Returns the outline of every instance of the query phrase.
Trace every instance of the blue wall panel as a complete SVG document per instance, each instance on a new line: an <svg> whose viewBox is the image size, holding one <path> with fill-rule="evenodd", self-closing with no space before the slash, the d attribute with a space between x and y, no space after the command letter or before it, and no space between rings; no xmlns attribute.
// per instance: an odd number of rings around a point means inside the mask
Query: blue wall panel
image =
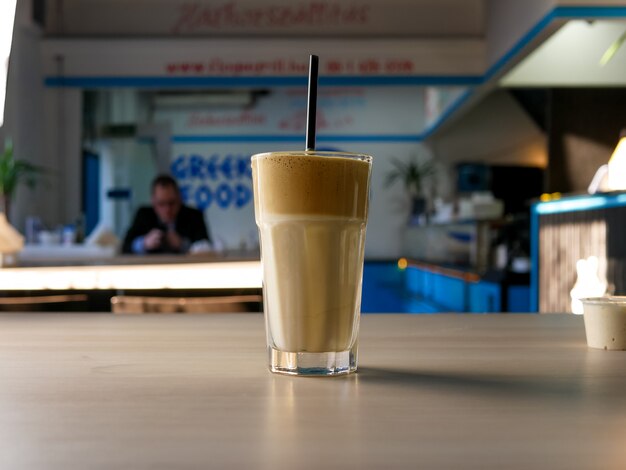
<svg viewBox="0 0 626 470"><path fill-rule="evenodd" d="M464 280L447 276L442 274L434 274L434 286L433 299L436 304L446 310L457 312L462 312L466 310L466 284Z"/></svg>
<svg viewBox="0 0 626 470"><path fill-rule="evenodd" d="M468 294L469 298L468 307L469 312L480 313L499 312L502 310L501 287L498 283L484 282L479 282L477 283L470 283L468 287Z"/></svg>
<svg viewBox="0 0 626 470"><path fill-rule="evenodd" d="M366 313L401 313L406 311L406 307L405 303L407 296L405 292L405 279L406 271L400 270L395 263L389 262L367 262L364 266L362 298L361 312Z"/></svg>
<svg viewBox="0 0 626 470"><path fill-rule="evenodd" d="M508 288L507 305L507 312L526 313L531 312L531 303L530 290L529 286L511 286Z"/></svg>

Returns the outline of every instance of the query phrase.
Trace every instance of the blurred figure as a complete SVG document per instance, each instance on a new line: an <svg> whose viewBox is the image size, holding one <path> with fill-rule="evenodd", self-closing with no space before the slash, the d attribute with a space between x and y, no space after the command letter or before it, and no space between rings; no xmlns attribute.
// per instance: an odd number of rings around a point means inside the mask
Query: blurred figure
<svg viewBox="0 0 626 470"><path fill-rule="evenodd" d="M152 181L151 207L142 207L137 211L134 220L125 237L122 252L127 253L143 254L160 253L187 253L193 244L199 242L210 243L210 239L202 212L198 210L183 205L179 188L175 180L170 175L159 175Z"/></svg>

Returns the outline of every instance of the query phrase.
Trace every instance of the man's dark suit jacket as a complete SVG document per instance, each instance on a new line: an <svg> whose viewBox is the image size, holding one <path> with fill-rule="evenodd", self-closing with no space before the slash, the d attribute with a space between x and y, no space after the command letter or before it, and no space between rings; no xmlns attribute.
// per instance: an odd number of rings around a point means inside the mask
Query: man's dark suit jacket
<svg viewBox="0 0 626 470"><path fill-rule="evenodd" d="M175 231L182 237L192 243L203 239L210 240L202 212L198 210L183 205L178 214L175 223ZM137 237L147 235L151 230L156 228L166 232L167 228L164 224L160 222L156 213L152 207L141 207L136 214L134 220L125 237L122 250L125 253L132 253L132 246L133 242ZM167 245L164 238L163 244L159 248L149 251L149 253L179 253L179 251L173 249Z"/></svg>

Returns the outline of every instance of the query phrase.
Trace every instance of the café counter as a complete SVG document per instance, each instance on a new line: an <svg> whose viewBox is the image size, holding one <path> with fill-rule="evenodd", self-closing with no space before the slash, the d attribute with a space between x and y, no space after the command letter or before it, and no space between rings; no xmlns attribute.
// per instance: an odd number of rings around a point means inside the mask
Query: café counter
<svg viewBox="0 0 626 470"><path fill-rule="evenodd" d="M308 378L273 375L267 371L263 317L254 314L160 315L49 314L0 314L0 422L0 467L14 470L101 469L297 468L302 469L337 468L380 469L416 468L439 469L464 468L487 469L623 469L626 464L626 352L587 349L582 317L571 315L366 315L362 316L358 374L335 378Z"/></svg>
<svg viewBox="0 0 626 470"><path fill-rule="evenodd" d="M530 311L529 296L529 276L524 273L516 273L500 270L492 270L481 272L473 268L427 262L410 258L403 260L406 271L406 289L414 303L413 310L431 312L451 311L472 313L501 312L525 313Z"/></svg>
<svg viewBox="0 0 626 470"><path fill-rule="evenodd" d="M238 256L231 254L226 256L206 255L183 255L177 256L165 255L135 256L131 255L91 260L57 260L40 261L27 266L12 267L0 269L0 287L5 290L64 290L141 289L147 290L158 289L248 289L261 288L261 268L258 258Z"/></svg>
<svg viewBox="0 0 626 470"><path fill-rule="evenodd" d="M18 306L22 310L111 311L113 297L118 295L173 297L182 299L194 297L209 297L232 298L244 295L252 295L260 298L262 283L261 265L257 254L232 252L225 254L181 255L177 256L165 255L136 256L132 255L99 257L34 257L19 260L20 266L0 268L0 309L6 311ZM252 305L256 311L261 308L257 305Z"/></svg>

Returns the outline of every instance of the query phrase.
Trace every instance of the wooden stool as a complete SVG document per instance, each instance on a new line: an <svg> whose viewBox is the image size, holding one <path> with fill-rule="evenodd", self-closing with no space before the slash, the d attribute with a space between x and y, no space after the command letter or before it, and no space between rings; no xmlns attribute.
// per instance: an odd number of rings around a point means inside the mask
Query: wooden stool
<svg viewBox="0 0 626 470"><path fill-rule="evenodd" d="M253 304L262 303L262 295L248 295L213 297L167 297L145 296L114 296L111 300L112 312L118 314L165 313L240 313L261 310Z"/></svg>

